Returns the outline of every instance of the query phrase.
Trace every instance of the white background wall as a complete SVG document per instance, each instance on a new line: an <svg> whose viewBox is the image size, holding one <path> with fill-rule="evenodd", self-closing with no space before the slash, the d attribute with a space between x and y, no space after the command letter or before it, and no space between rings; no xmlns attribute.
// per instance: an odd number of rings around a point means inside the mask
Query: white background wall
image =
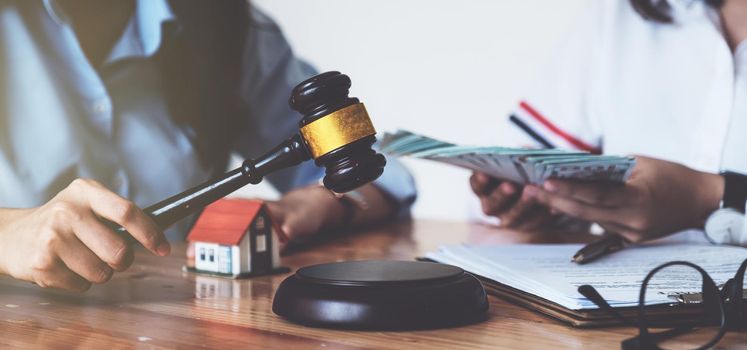
<svg viewBox="0 0 747 350"><path fill-rule="evenodd" d="M499 134L508 112L533 80L539 78L536 73L564 37L576 16L589 0L468 0L454 1L432 0L312 0L254 0L255 4L279 23L297 55L309 61L320 71L338 70L350 75L353 82L351 94L365 102L379 132L402 128L459 143L489 145L502 144ZM476 206L468 185L469 172L426 161L403 160L418 181L419 199L414 208L415 217L455 220L466 220ZM266 189L250 189L267 197Z"/></svg>

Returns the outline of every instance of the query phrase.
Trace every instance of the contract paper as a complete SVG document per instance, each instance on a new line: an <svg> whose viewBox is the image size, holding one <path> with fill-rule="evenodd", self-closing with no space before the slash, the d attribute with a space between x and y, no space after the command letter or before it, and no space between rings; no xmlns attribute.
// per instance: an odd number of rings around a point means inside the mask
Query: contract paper
<svg viewBox="0 0 747 350"><path fill-rule="evenodd" d="M647 273L660 264L675 260L685 260L703 267L719 286L733 277L740 264L747 258L747 249L733 246L723 246L695 243L654 244L631 247L584 265L571 263L571 256L583 246L578 244L542 245L503 245L499 246L467 245L443 246L437 251L429 253L425 257L438 262L454 265L472 273L551 301L571 310L596 309L596 305L577 292L578 287L585 284L593 285L612 307L624 307L638 305L641 284ZM658 273L654 284L649 286L646 296L646 305L675 303L674 294L701 291L701 279L694 269L682 267L672 267Z"/></svg>

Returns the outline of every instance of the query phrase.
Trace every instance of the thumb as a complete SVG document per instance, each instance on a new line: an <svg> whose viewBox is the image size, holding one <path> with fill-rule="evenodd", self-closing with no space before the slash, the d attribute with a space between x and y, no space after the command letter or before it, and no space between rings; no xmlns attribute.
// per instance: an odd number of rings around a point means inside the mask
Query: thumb
<svg viewBox="0 0 747 350"><path fill-rule="evenodd" d="M305 232L303 223L299 215L294 215L294 213L289 213L283 217L285 219L281 222L279 224L281 230L290 241L303 241L302 237L307 235L307 232Z"/></svg>

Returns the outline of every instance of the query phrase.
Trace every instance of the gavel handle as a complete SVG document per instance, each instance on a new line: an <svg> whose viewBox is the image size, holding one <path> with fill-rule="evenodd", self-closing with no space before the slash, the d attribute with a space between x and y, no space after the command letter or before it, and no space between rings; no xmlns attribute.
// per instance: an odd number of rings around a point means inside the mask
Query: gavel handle
<svg viewBox="0 0 747 350"><path fill-rule="evenodd" d="M246 163L252 160L246 160L242 166L231 171L214 180L206 182L145 208L144 211L150 215L158 226L162 229L168 228L173 224L183 218L195 212L217 200L252 182L253 178L251 172L246 171Z"/></svg>
<svg viewBox="0 0 747 350"><path fill-rule="evenodd" d="M145 208L144 211L151 216L160 229L165 229L182 219L200 210L211 203L250 183L257 184L261 182L264 176L278 170L297 165L311 158L309 153L301 139L300 135L295 135L255 160L251 159L245 160L241 167L232 170L218 178L206 182ZM115 224L109 224L113 229L126 234L125 229Z"/></svg>

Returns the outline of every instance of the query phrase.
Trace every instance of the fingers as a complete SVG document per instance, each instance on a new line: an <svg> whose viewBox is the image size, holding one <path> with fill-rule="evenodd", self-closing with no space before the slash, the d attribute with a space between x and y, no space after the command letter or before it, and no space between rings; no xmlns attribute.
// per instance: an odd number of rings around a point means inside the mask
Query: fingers
<svg viewBox="0 0 747 350"><path fill-rule="evenodd" d="M58 272L51 273L45 281L42 287L49 287L63 289L72 291L83 292L87 290L91 287L92 283L86 280L82 277L66 268L61 266Z"/></svg>
<svg viewBox="0 0 747 350"><path fill-rule="evenodd" d="M163 234L149 216L129 201L113 193L94 181L77 179L46 204L32 210L31 215L19 215L19 221L12 233L11 239L20 249L11 260L16 263L7 265L9 274L15 277L35 282L41 286L80 291L85 291L94 283L108 282L115 270L125 270L133 261L133 252L126 238L112 231L100 218L107 219L122 226L147 248L161 255L169 254L170 247Z"/></svg>
<svg viewBox="0 0 747 350"><path fill-rule="evenodd" d="M470 179L470 184L473 192L479 196L489 194L500 182L483 173L478 172L474 172Z"/></svg>
<svg viewBox="0 0 747 350"><path fill-rule="evenodd" d="M536 201L565 214L588 221L597 222L616 222L620 220L614 220L620 215L616 211L611 209L598 207L543 190L535 186L526 186L524 192L526 195L536 199Z"/></svg>
<svg viewBox="0 0 747 350"><path fill-rule="evenodd" d="M626 195L626 187L618 184L606 184L583 181L555 180L549 180L544 183L543 189L554 194L585 203L602 207L611 207L623 205L628 198Z"/></svg>
<svg viewBox="0 0 747 350"><path fill-rule="evenodd" d="M101 226L90 233L101 235L115 235L95 219L92 214L77 215L73 213L66 214L62 212L71 209L67 206L58 204L55 208L57 217L75 217L75 220L68 220L71 225L62 225L58 224L54 227L50 227L38 238L43 244L42 249L37 249L30 258L32 265L33 280L43 287L59 288L76 291L86 291L92 283L104 283L112 277L114 270L78 238L76 231L87 224L95 223Z"/></svg>
<svg viewBox="0 0 747 350"><path fill-rule="evenodd" d="M506 196L512 196L518 194L521 189L518 185L508 182L504 182L500 184L499 188L500 192L504 194Z"/></svg>
<svg viewBox="0 0 747 350"><path fill-rule="evenodd" d="M133 250L124 237L116 233L99 221L93 215L89 215L82 220L73 223L73 229L77 238L84 244L86 249L91 251L101 260L116 271L123 271L129 267L132 263L134 258Z"/></svg>
<svg viewBox="0 0 747 350"><path fill-rule="evenodd" d="M539 204L535 204L531 209L527 211L523 218L520 220L516 229L524 231L532 231L551 226L558 220L558 216L551 214L547 208Z"/></svg>
<svg viewBox="0 0 747 350"><path fill-rule="evenodd" d="M500 216L508 209L517 202L520 190L518 186L507 182L503 182L489 193L485 195L479 196L484 214L489 215L501 217Z"/></svg>
<svg viewBox="0 0 747 350"><path fill-rule="evenodd" d="M304 216L299 213L291 211L283 215L281 221L278 223L283 234L288 240L298 242L303 242L309 239L310 236L316 231L310 230L306 224Z"/></svg>
<svg viewBox="0 0 747 350"><path fill-rule="evenodd" d="M35 272L33 278L33 282L44 288L56 288L80 292L84 292L90 288L91 283L79 275L71 271L61 260L44 257L40 263L38 259L33 266Z"/></svg>
<svg viewBox="0 0 747 350"><path fill-rule="evenodd" d="M70 238L64 241L58 251L59 257L69 270L91 283L103 283L109 280L113 274L113 269L103 261L90 250L80 241L74 236L70 236Z"/></svg>
<svg viewBox="0 0 747 350"><path fill-rule="evenodd" d="M287 195L279 201L267 203L270 214L275 224L280 230L279 235L279 239L286 242L303 243L308 241L316 235L321 233L325 230L324 217L325 215L324 210L338 210L326 206L319 198L307 197L306 199L302 198L295 198L291 201ZM328 200L331 196L326 192L322 192L321 199ZM333 198L334 204L338 206L337 200Z"/></svg>
<svg viewBox="0 0 747 350"><path fill-rule="evenodd" d="M609 232L613 232L622 236L629 242L634 243L638 243L644 240L645 238L644 234L638 231L631 227L617 223L611 222L607 222L603 223L599 223L605 230Z"/></svg>
<svg viewBox="0 0 747 350"><path fill-rule="evenodd" d="M555 220L556 216L552 214L547 207L539 203L533 198L523 192L521 198L504 214L498 217L501 219L500 226L503 227L521 230L534 230L550 224Z"/></svg>
<svg viewBox="0 0 747 350"><path fill-rule="evenodd" d="M483 211L487 215L495 216L501 219L500 226L510 228L526 230L530 230L538 228L549 223L553 217L548 210L537 205L537 201L531 197L523 195L521 186L505 181L501 182L481 173L475 172L470 179L471 186L480 199ZM493 185L488 183L493 181Z"/></svg>
<svg viewBox="0 0 747 350"><path fill-rule="evenodd" d="M524 218L534 209L536 205L536 201L534 199L523 193L518 201L516 201L514 205L503 214L498 217L501 219L501 227L513 227L517 225L520 220Z"/></svg>
<svg viewBox="0 0 747 350"><path fill-rule="evenodd" d="M90 207L97 215L123 226L131 235L145 247L154 253L163 256L170 254L170 245L162 231L157 227L150 217L146 214L132 202L121 197L105 188L94 181L88 180L75 180L71 185L85 193Z"/></svg>
<svg viewBox="0 0 747 350"><path fill-rule="evenodd" d="M487 215L501 217L507 209L509 209L516 202L520 190L519 186L508 182L495 179L486 174L479 172L474 172L470 179L470 185L475 194L477 194L480 200L483 212Z"/></svg>

